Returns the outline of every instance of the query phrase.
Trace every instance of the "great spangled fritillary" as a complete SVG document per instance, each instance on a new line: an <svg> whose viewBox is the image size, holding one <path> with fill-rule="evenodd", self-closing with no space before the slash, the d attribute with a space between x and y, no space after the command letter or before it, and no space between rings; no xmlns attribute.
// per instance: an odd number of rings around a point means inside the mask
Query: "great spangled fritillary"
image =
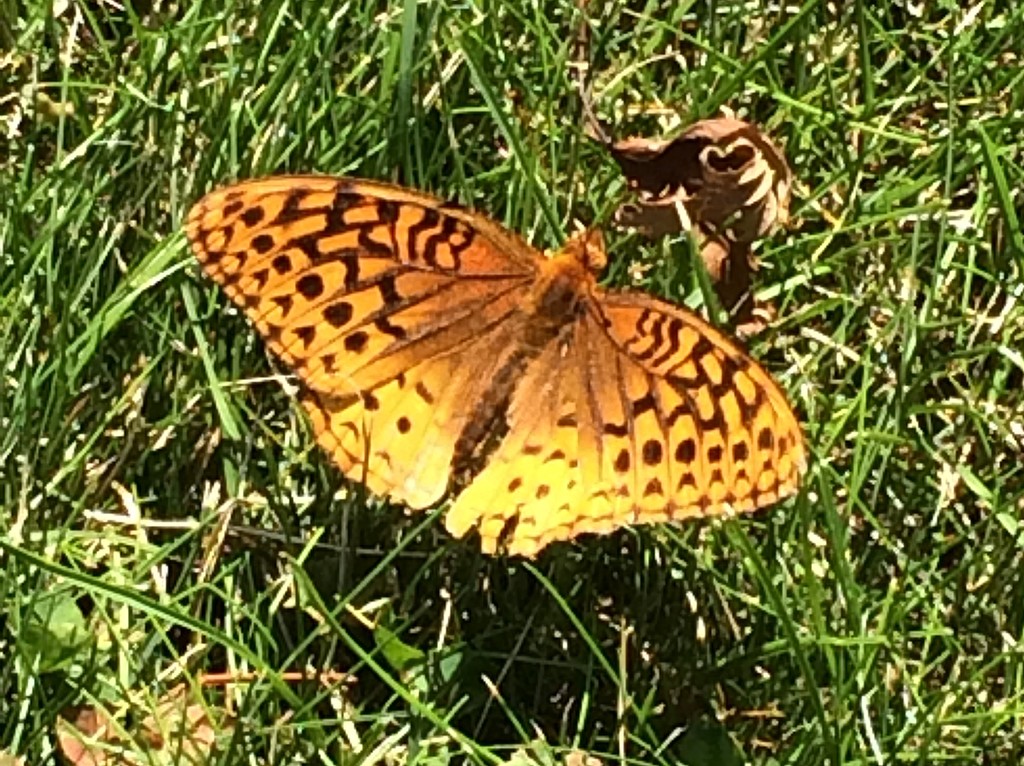
<svg viewBox="0 0 1024 766"><path fill-rule="evenodd" d="M456 537L476 528L484 551L533 556L549 543L635 524L755 509L796 491L805 460L801 428L780 387L737 344L689 311L643 293L607 291L595 282L606 260L600 234L578 235L550 259L484 215L400 187L363 180L321 177L277 177L243 183L210 193L190 211L186 233L203 268L249 316L273 352L303 381L301 398L321 445L348 477L415 510L433 506L448 494L454 498L445 525Z"/></svg>

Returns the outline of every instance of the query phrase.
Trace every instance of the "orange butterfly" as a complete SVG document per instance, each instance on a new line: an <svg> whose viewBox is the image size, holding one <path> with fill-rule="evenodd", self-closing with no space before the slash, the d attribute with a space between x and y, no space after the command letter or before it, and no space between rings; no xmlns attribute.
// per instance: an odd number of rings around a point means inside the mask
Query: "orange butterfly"
<svg viewBox="0 0 1024 766"><path fill-rule="evenodd" d="M303 380L302 400L321 445L348 477L413 509L426 509L452 493L445 526L457 537L475 527L484 550L532 557L549 543L587 533L606 533L621 526L758 508L795 492L806 460L800 426L780 387L737 344L691 312L643 293L608 291L595 282L606 261L601 234L578 235L550 259L486 216L414 191L378 182L330 177L273 177L215 191L197 203L188 216L187 235L202 267L249 316L273 352Z"/></svg>

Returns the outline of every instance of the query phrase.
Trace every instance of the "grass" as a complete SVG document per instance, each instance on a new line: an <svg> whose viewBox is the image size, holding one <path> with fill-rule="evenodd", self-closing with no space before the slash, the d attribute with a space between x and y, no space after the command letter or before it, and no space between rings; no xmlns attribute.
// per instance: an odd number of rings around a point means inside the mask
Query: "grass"
<svg viewBox="0 0 1024 766"><path fill-rule="evenodd" d="M552 548L533 564L486 557L445 535L436 516L408 517L349 486L323 457L252 330L190 263L180 226L189 205L215 184L274 172L317 171L394 180L483 208L542 247L559 245L574 220L607 222L624 189L613 162L584 136L570 66L579 12L570 0L458 3L209 0L129 3L0 1L0 174L0 752L34 763L56 762L56 716L72 705L101 706L130 728L181 682L203 701L219 744L209 763L581 763L582 751L606 764L1019 764L1024 756L1024 525L1024 234L1021 229L1024 8L1001 4L591 3L595 106L620 134L664 135L725 105L766 128L785 150L798 180L793 225L763 244L759 290L779 307L780 321L751 344L801 410L813 458L803 493L771 510L735 521L640 529ZM701 292L686 242L652 244L610 228L611 281L623 283L630 260L650 264L648 289L693 304ZM307 669L350 674L345 684L295 679Z"/></svg>

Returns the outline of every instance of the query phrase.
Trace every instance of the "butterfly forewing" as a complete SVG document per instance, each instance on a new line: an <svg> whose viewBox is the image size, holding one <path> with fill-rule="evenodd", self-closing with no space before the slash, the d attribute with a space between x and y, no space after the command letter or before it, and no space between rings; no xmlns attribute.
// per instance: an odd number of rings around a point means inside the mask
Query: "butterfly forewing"
<svg viewBox="0 0 1024 766"><path fill-rule="evenodd" d="M209 194L192 209L186 229L194 252L204 269L248 315L276 355L299 375L306 388L302 398L321 443L346 474L374 490L421 509L437 501L447 488L456 441L496 365L511 346L514 318L530 285L538 254L485 221L488 236L480 234L471 213L398 187L361 181L312 177L284 177L244 183Z"/></svg>

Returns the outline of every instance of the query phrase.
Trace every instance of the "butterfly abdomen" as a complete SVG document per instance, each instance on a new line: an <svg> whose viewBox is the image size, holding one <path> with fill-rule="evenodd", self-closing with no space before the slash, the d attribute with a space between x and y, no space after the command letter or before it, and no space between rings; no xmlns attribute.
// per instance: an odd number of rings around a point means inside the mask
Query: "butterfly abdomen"
<svg viewBox="0 0 1024 766"><path fill-rule="evenodd" d="M509 408L513 395L527 368L549 344L559 342L559 336L570 325L566 322L538 322L524 311L516 319L519 328L515 342L495 367L495 372L487 382L485 392L472 411L456 443L453 475L457 485L465 485L486 466L488 459L506 436L509 426Z"/></svg>

